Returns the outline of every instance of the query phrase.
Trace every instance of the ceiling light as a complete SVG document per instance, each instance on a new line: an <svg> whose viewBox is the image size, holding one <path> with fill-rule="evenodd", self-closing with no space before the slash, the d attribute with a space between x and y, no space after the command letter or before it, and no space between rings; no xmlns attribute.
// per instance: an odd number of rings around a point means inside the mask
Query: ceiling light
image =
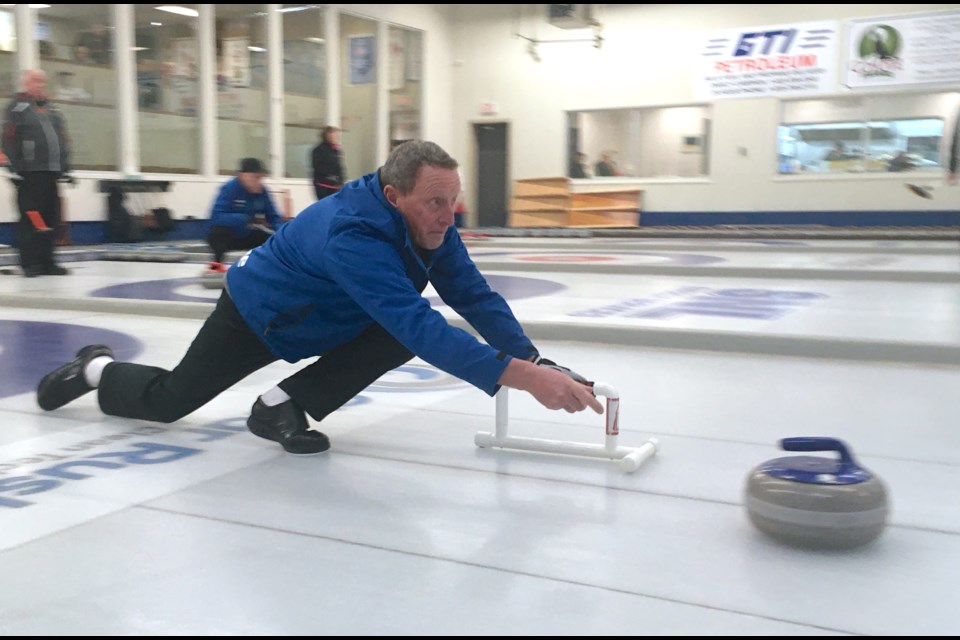
<svg viewBox="0 0 960 640"><path fill-rule="evenodd" d="M173 5L167 5L155 7L155 9L179 15L190 17L198 17L199 13L197 10L185 7Z"/></svg>

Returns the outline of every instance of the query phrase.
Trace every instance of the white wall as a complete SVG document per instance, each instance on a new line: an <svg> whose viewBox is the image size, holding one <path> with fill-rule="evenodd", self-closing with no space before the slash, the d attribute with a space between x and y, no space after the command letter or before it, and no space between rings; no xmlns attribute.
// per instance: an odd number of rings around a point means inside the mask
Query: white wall
<svg viewBox="0 0 960 640"><path fill-rule="evenodd" d="M452 108L456 125L454 154L461 159L466 179L468 211L476 208L475 154L471 122L481 119L480 103L495 102L500 108L494 119L510 121L508 166L514 179L567 175L566 111L613 108L683 106L696 104L693 85L705 31L835 19L842 28L842 19L903 14L960 8L958 4L722 5L599 5L604 39L601 50L588 43L543 44L538 48L542 62L536 62L517 33L542 40L589 36L590 30L562 30L546 24L544 5L460 5L454 5L453 40L456 44ZM903 189L903 176L820 176L815 182L802 177L776 175L777 126L780 118L780 101L772 98L721 100L713 105L708 179L696 182L662 179L636 182L645 190L646 209L661 211L827 210L956 209L960 203L960 188L948 198L925 202ZM677 167L677 173L689 172L689 167ZM835 94L849 93L838 86Z"/></svg>

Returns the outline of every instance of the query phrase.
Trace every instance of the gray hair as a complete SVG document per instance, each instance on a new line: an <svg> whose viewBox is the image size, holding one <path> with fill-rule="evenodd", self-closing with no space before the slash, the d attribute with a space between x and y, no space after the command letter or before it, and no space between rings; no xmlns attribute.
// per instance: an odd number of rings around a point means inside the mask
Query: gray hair
<svg viewBox="0 0 960 640"><path fill-rule="evenodd" d="M400 144L391 152L380 172L381 186L392 185L402 194L409 194L413 189L421 166L428 165L436 168L456 170L459 166L457 161L438 145L432 142L420 140L410 140Z"/></svg>

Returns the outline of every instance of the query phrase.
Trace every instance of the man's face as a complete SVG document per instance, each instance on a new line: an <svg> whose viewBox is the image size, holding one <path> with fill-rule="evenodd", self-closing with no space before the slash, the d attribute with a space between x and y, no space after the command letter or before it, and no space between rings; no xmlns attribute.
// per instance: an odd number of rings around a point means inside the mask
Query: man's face
<svg viewBox="0 0 960 640"><path fill-rule="evenodd" d="M41 72L31 72L26 75L24 89L27 94L35 98L41 98L46 97L46 76Z"/></svg>
<svg viewBox="0 0 960 640"><path fill-rule="evenodd" d="M263 174L251 172L240 172L238 176L241 183L248 192L253 193L260 193L263 188Z"/></svg>
<svg viewBox="0 0 960 640"><path fill-rule="evenodd" d="M392 185L388 185L384 191L388 201L400 211L407 223L413 240L419 247L429 250L437 249L442 243L447 230L455 221L454 213L457 199L461 189L459 174L456 169L443 169L425 165L419 171L415 185L409 194L400 194Z"/></svg>

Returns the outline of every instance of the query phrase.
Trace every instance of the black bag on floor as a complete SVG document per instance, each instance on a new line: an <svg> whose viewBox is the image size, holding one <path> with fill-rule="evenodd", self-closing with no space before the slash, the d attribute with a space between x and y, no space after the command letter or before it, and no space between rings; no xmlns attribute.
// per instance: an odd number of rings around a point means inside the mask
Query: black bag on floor
<svg viewBox="0 0 960 640"><path fill-rule="evenodd" d="M169 232L174 230L176 225L175 221L172 217L170 210L166 207L157 207L152 210L155 225L154 230L161 233Z"/></svg>
<svg viewBox="0 0 960 640"><path fill-rule="evenodd" d="M131 213L123 204L126 198L125 194L119 189L111 189L108 194L107 202L108 206L108 213L107 238L109 243L126 243L134 241L133 222Z"/></svg>

